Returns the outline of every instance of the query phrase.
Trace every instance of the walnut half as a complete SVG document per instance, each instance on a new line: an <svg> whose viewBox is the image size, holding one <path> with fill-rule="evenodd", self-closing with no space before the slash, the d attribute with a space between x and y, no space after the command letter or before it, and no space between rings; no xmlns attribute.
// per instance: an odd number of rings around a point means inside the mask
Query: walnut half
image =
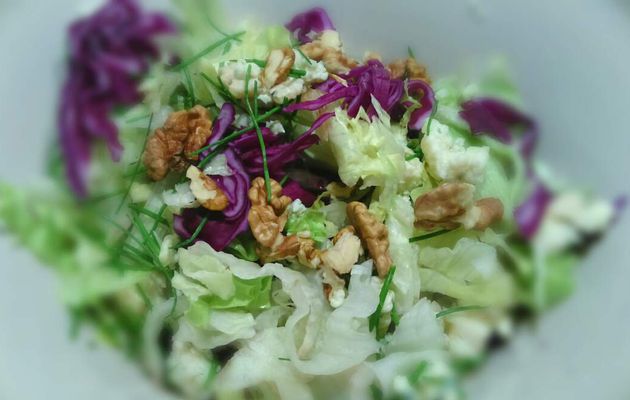
<svg viewBox="0 0 630 400"><path fill-rule="evenodd" d="M299 49L308 57L316 61L322 61L329 72L337 74L347 72L358 65L356 61L349 57L343 52L341 43L337 32L332 30L324 30L316 39L309 43L302 45Z"/></svg>
<svg viewBox="0 0 630 400"><path fill-rule="evenodd" d="M484 198L475 202L473 199L475 187L467 183L456 182L452 183L445 183L417 198L414 205L415 221L416 228L427 230L432 230L437 228L454 229L462 225L468 229L484 230L492 224L502 219L503 215L503 206L500 200L493 198Z"/></svg>
<svg viewBox="0 0 630 400"><path fill-rule="evenodd" d="M211 135L212 123L208 110L198 105L189 110L178 111L171 114L166 121L163 127L157 129L152 136L148 139L143 159L144 164L147 170L147 175L154 181L162 180L170 170L183 171L187 164L198 159L198 155L191 155L203 146Z"/></svg>
<svg viewBox="0 0 630 400"><path fill-rule="evenodd" d="M384 278L388 273L392 265L392 260L389 253L389 244L387 227L382 223L368 210L366 205L360 202L355 201L348 204L346 208L349 220L357 231L362 241L367 249L375 264L379 277Z"/></svg>
<svg viewBox="0 0 630 400"><path fill-rule="evenodd" d="M291 48L286 48L282 49L275 49L270 52L267 58L266 64L262 74L262 82L267 89L270 89L274 86L286 80L295 62L295 54Z"/></svg>
<svg viewBox="0 0 630 400"><path fill-rule="evenodd" d="M213 179L195 166L190 166L187 171L186 176L191 181L190 188L197 201L205 208L212 211L222 211L228 206L229 201L226 195Z"/></svg>
<svg viewBox="0 0 630 400"><path fill-rule="evenodd" d="M422 80L428 83L431 83L426 67L420 64L414 58L408 57L410 58L396 60L388 65L392 79L404 79L406 78L414 80Z"/></svg>

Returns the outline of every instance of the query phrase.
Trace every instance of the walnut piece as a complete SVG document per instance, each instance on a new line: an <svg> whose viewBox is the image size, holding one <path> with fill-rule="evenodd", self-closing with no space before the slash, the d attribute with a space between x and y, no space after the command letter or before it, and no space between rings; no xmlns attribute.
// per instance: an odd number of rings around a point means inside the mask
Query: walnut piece
<svg viewBox="0 0 630 400"><path fill-rule="evenodd" d="M477 230L484 230L494 223L499 221L503 218L504 210L503 204L499 199L493 198L484 198L475 202L474 208L478 210L478 213L473 228Z"/></svg>
<svg viewBox="0 0 630 400"><path fill-rule="evenodd" d="M143 159L149 177L155 181L162 180L170 170L183 171L187 164L198 159L198 155L191 155L203 146L211 134L212 122L208 110L198 105L189 110L178 111L171 114L166 121L163 127L157 129L152 136L148 139Z"/></svg>
<svg viewBox="0 0 630 400"><path fill-rule="evenodd" d="M392 79L406 79L404 78L422 80L428 83L432 83L428 75L426 67L420 64L413 58L409 57L410 58L396 60L388 65Z"/></svg>
<svg viewBox="0 0 630 400"><path fill-rule="evenodd" d="M272 50L267 58L266 64L262 74L262 81L264 86L269 89L278 84L285 81L288 77L291 70L295 62L295 54L291 48L285 48L281 49L276 49Z"/></svg>
<svg viewBox="0 0 630 400"><path fill-rule="evenodd" d="M472 206L475 187L469 183L445 183L417 198L414 207L416 228L427 230L432 230L438 227L446 229L454 229L460 225L457 219L465 214L468 209Z"/></svg>
<svg viewBox="0 0 630 400"><path fill-rule="evenodd" d="M493 198L485 198L474 202L473 198L475 189L473 185L466 183L456 182L454 183L445 183L417 198L414 205L415 221L416 228L427 230L432 230L437 228L454 229L462 225L468 229L483 230L503 217L503 206L500 200Z"/></svg>
<svg viewBox="0 0 630 400"><path fill-rule="evenodd" d="M392 265L392 260L389 253L389 247L388 232L386 226L381 222L368 210L366 205L360 202L355 201L348 204L346 210L350 221L358 233L361 239L375 263L379 277L384 278L387 274Z"/></svg>
<svg viewBox="0 0 630 400"><path fill-rule="evenodd" d="M340 274L345 274L350 272L352 268L358 261L359 257L363 252L360 239L356 236L354 227L350 226L339 231L333 240L334 246L321 254L321 259L323 263L331 268L336 272Z"/></svg>
<svg viewBox="0 0 630 400"><path fill-rule="evenodd" d="M229 200L223 191L212 178L194 166L190 166L186 173L186 177L191 180L190 188L197 201L205 208L212 211L222 211L228 206Z"/></svg>
<svg viewBox="0 0 630 400"><path fill-rule="evenodd" d="M352 68L356 67L359 64L354 60L350 58L343 52L337 31L325 30L314 40L301 46L300 49L305 55L314 60L323 62L328 72L335 73L335 74L348 72Z"/></svg>
<svg viewBox="0 0 630 400"><path fill-rule="evenodd" d="M272 179L271 182L271 193L272 199L271 203L267 203L267 193L264 178L259 177L254 179L248 192L248 196L252 205L248 217L249 223L253 234L258 243L266 248L277 249L281 245L285 238L282 234L287 218L286 208L291 203L291 199L286 196L281 196L282 188L279 183Z"/></svg>

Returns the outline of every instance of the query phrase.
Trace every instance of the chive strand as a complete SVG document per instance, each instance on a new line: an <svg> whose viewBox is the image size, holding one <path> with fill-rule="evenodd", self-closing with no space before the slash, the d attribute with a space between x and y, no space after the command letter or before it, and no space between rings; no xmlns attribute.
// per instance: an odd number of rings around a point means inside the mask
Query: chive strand
<svg viewBox="0 0 630 400"><path fill-rule="evenodd" d="M246 104L255 127L261 151L263 166L263 173L265 182L265 186L267 194L267 201L271 203L271 187L270 176L268 168L267 159L266 148L260 127L257 120L257 115L254 114L249 96L249 85L251 78L251 65L249 65L246 73L245 82L245 98ZM257 92L257 86L254 87L254 92ZM258 98L254 98L255 103Z"/></svg>
<svg viewBox="0 0 630 400"><path fill-rule="evenodd" d="M128 207L133 210L150 218L154 220L154 225L150 231L154 231L160 223L161 224L168 226L168 222L162 215L162 214L166 208L166 205L162 205L161 210L156 213L143 207L138 206L133 204Z"/></svg>
<svg viewBox="0 0 630 400"><path fill-rule="evenodd" d="M171 68L175 71L180 71L189 66L193 64L200 59L230 41L238 39L246 32L243 31L230 35L229 35L218 41L210 45L203 50L188 59L183 61L179 64Z"/></svg>
<svg viewBox="0 0 630 400"><path fill-rule="evenodd" d="M145 137L141 152L140 151L139 159L136 164L134 170L131 181L128 185L124 194L117 208L116 215L122 208L129 195L132 186L135 181L135 179L142 164L141 160L147 145L148 139L150 135L153 118L153 114L151 114L148 125L146 131Z"/></svg>
<svg viewBox="0 0 630 400"><path fill-rule="evenodd" d="M224 138L206 146L190 154L193 155L197 155L201 153L217 147L222 146L241 136L246 133L251 131L255 129L255 125L252 125L237 131L236 131L225 137ZM257 122L261 122L281 111L284 106L280 105L269 110L265 113L261 115L257 118Z"/></svg>
<svg viewBox="0 0 630 400"><path fill-rule="evenodd" d="M433 232L427 234L416 236L409 239L410 244L411 243L426 240L439 236L443 235L447 233L451 232L451 230L441 230Z"/></svg>
<svg viewBox="0 0 630 400"><path fill-rule="evenodd" d="M205 216L197 227L192 236L186 240L181 242L175 246L175 250L176 249L188 246L194 242L200 234L203 229L207 223L208 222L208 218L209 217Z"/></svg>
<svg viewBox="0 0 630 400"><path fill-rule="evenodd" d="M396 266L392 266L383 282L379 295L379 302L375 311L370 317L368 321L369 323L369 330L372 331L376 329L377 333L377 338L380 339L382 338L378 331L378 327L379 325L383 307L388 293L391 286L396 269Z"/></svg>
<svg viewBox="0 0 630 400"><path fill-rule="evenodd" d="M441 318L451 314L456 313L468 311L473 311L482 310L486 308L488 308L487 307L476 305L470 305L468 306L462 306L452 307L441 311L437 313L436 314L436 318Z"/></svg>

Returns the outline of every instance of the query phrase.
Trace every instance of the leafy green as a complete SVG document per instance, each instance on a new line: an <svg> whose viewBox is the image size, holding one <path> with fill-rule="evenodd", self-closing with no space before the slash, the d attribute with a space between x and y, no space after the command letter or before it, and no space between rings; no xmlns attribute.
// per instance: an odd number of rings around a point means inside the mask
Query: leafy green
<svg viewBox="0 0 630 400"><path fill-rule="evenodd" d="M356 118L350 118L343 110L337 110L329 135L330 146L338 166L338 172L342 182L348 186L354 186L361 181L364 188L374 186L379 188L390 197L401 188L417 186L422 169L418 160L405 161L407 150L406 131L396 124L392 124L388 115L374 99L374 105L378 112L378 117L370 119L364 111L360 111Z"/></svg>
<svg viewBox="0 0 630 400"><path fill-rule="evenodd" d="M54 268L60 278L62 299L69 305L76 306L95 302L104 296L133 286L147 277L147 272L123 271L110 263L109 233L98 211L86 206L78 207L74 200L62 196L18 190L8 185L0 183L0 220L5 228L15 236L21 244L30 250L44 263Z"/></svg>
<svg viewBox="0 0 630 400"><path fill-rule="evenodd" d="M302 212L295 212L290 214L286 226L287 234L298 234L304 232L310 232L310 237L318 243L322 243L326 241L328 237L327 221L323 212L313 209L308 209Z"/></svg>
<svg viewBox="0 0 630 400"><path fill-rule="evenodd" d="M442 294L458 300L461 305L495 305L499 306L509 304L513 301L514 293L511 277L504 271L499 263L495 248L475 239L461 238L453 248L440 248L426 247L420 250L421 279L423 286L423 291Z"/></svg>
<svg viewBox="0 0 630 400"><path fill-rule="evenodd" d="M270 294L272 279L271 277L266 277L249 280L243 280L234 276L233 283L235 288L234 293L230 298L224 299L216 295L209 295L201 296L198 301L192 304L189 311L189 318L193 321L198 321L208 309L219 310L241 310L253 312L261 310L270 307Z"/></svg>

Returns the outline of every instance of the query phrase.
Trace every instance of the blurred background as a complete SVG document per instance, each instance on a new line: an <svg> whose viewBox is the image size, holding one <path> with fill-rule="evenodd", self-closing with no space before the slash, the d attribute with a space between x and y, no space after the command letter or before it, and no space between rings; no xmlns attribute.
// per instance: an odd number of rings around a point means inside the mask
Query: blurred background
<svg viewBox="0 0 630 400"><path fill-rule="evenodd" d="M369 48L388 58L405 53L409 45L434 77L446 76L497 54L505 55L525 98L527 110L539 120L543 134L539 156L560 173L580 185L591 188L609 198L630 191L628 182L630 138L627 119L630 102L630 46L630 2L623 0L562 0L550 1L484 0L362 1L329 1L318 1L328 9L350 52L360 53ZM630 354L630 291L626 290L630 275L630 226L627 214L585 261L578 274L578 289L571 299L544 316L535 327L524 327L509 346L496 354L469 381L470 399L630 399L628 379ZM0 399L164 399L123 356L85 341L69 342L67 316L56 295L54 277L4 235L0 235ZM63 74L65 28L73 18L94 8L98 1L60 0L0 0L0 114L3 131L0 135L0 179L18 185L41 185L46 146L54 139L54 117L57 93ZM269 0L262 2L225 0L230 17L252 16L264 22L282 22L314 2ZM144 1L151 7L168 7L168 1Z"/></svg>

